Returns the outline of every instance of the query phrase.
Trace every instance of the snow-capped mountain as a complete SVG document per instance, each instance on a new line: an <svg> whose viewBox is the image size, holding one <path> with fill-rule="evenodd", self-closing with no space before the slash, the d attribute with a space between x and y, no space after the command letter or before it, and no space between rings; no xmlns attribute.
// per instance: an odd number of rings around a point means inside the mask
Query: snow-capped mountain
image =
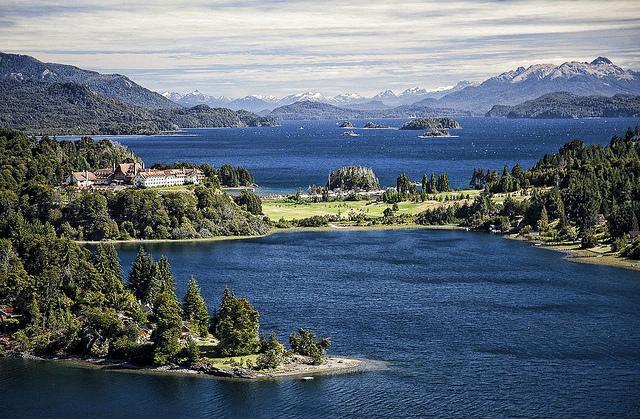
<svg viewBox="0 0 640 419"><path fill-rule="evenodd" d="M202 93L197 90L184 94L173 92L163 92L162 95L167 98L177 103L186 107L192 107L198 105L205 104L213 108L220 107L227 107L231 101L231 99L224 96L213 96Z"/></svg>
<svg viewBox="0 0 640 419"><path fill-rule="evenodd" d="M254 112L257 112L265 110L270 110L276 107L276 104L278 100L275 96L271 96L250 95L242 98L237 99L233 100L229 103L229 108L236 110L242 109Z"/></svg>
<svg viewBox="0 0 640 419"><path fill-rule="evenodd" d="M420 106L466 110L484 113L496 104L513 105L537 98L547 93L563 91L582 96L593 95L612 96L616 94L640 94L640 73L624 69L614 64L607 57L599 57L590 62L566 62L560 65L548 64L535 64L528 67L522 66L490 78L481 83L470 82L465 80L459 82L455 85L432 89L417 87L408 88L399 93L387 89L369 98L356 93L345 93L334 96L326 96L321 93L310 91L289 95L282 97L252 95L237 99L211 96L196 91L182 95L166 91L163 96L185 106L194 106L198 104L206 104L212 107L228 107L235 110L243 109L255 112L268 111L298 102L318 102L351 109L364 108L370 109L375 106L382 108L416 104Z"/></svg>
<svg viewBox="0 0 640 419"><path fill-rule="evenodd" d="M381 92L370 98L370 100L383 102L386 105L395 106L412 104L427 99L437 99L450 93L458 91L469 86L474 85L474 83L465 80L459 82L453 86L449 86L432 89L426 89L418 87L414 87L406 89L399 94L394 93L392 90L388 90Z"/></svg>
<svg viewBox="0 0 640 419"><path fill-rule="evenodd" d="M640 73L624 69L614 64L607 57L599 57L590 62L566 62L560 65L546 64L535 64L528 67L519 67L490 78L476 86L469 86L456 92L449 93L441 98L438 102L439 106L480 111L488 110L495 104L508 105L513 105L537 98L547 93L563 91L582 96L597 95L612 96L616 94L640 94Z"/></svg>
<svg viewBox="0 0 640 419"><path fill-rule="evenodd" d="M162 92L161 95L170 100L174 102L178 103L179 101L184 95L176 92L164 91L166 92Z"/></svg>
<svg viewBox="0 0 640 419"><path fill-rule="evenodd" d="M397 95L391 90L386 90L377 94L371 98L374 101L380 101L384 103L389 103L393 101L397 100Z"/></svg>
<svg viewBox="0 0 640 419"><path fill-rule="evenodd" d="M296 94L289 95L284 97L278 101L278 106L282 106L290 104L297 102L304 101L319 102L328 103L329 98L318 92L305 92Z"/></svg>

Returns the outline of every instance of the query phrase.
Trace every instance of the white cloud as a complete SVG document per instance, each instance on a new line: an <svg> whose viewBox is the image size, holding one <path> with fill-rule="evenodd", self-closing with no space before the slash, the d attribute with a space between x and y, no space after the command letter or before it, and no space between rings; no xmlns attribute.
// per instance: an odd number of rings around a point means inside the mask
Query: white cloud
<svg viewBox="0 0 640 419"><path fill-rule="evenodd" d="M195 88L214 94L242 95L252 93L283 94L301 90L319 90L329 94L345 91L372 93L383 88L400 89L416 85L434 87L453 83L462 78L481 79L516 66L540 62L559 62L571 59L588 60L597 55L607 55L621 65L636 67L640 64L640 51L635 40L640 38L640 2L634 1L487 1L427 2L363 1L239 1L198 2L154 1L140 3L113 1L53 2L9 1L0 5L0 34L4 50L34 55L43 60L68 63L101 71L125 73L144 85L154 89L191 90Z"/></svg>

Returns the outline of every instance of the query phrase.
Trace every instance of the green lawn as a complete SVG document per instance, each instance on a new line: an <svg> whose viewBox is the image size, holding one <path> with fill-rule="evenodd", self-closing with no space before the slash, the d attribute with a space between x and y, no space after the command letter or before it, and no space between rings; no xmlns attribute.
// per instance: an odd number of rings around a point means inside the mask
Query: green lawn
<svg viewBox="0 0 640 419"><path fill-rule="evenodd" d="M256 354L242 356L220 357L215 357L215 349L218 344L217 340L211 336L204 339L202 338L196 338L196 344L198 345L202 358L209 360L214 367L228 369L231 363L240 363L245 367L247 361L251 361L255 365L258 355Z"/></svg>
<svg viewBox="0 0 640 419"><path fill-rule="evenodd" d="M350 212L363 213L370 217L383 217L383 211L392 205L369 200L370 201L350 201L328 202L306 203L297 203L285 202L281 200L263 200L262 205L263 213L273 220L278 220L282 218L289 220L307 218L312 216L335 215L340 215L346 217ZM417 214L427 209L442 205L442 201L426 201L417 203L411 202L404 202L398 203L399 210L395 215L410 214ZM455 192L441 193L437 195L438 198L449 196L456 196L462 193L465 195L469 194L472 200L480 191L472 190L465 190Z"/></svg>
<svg viewBox="0 0 640 419"><path fill-rule="evenodd" d="M229 369L232 363L239 363L246 368L247 361L251 361L251 362L255 367L258 356L256 353L251 355L216 358L207 358L211 363L213 367L223 369Z"/></svg>

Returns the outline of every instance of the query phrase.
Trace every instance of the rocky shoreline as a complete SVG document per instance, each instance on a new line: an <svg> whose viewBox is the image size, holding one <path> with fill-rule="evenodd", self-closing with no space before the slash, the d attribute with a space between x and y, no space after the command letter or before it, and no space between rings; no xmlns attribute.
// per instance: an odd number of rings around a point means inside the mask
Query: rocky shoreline
<svg viewBox="0 0 640 419"><path fill-rule="evenodd" d="M317 375L340 374L362 371L366 365L366 360L343 357L327 357L323 363L318 365L311 365L308 357L297 355L293 356L279 367L273 370L264 370L258 371L243 367L230 365L229 368L220 368L204 362L194 366L168 365L159 367L138 365L126 361L110 359L69 355L63 355L47 357L39 357L27 352L11 352L3 356L0 352L0 357L46 361L65 363L75 366L98 369L108 371L126 371L126 372L192 375L244 380L263 379L273 379L287 377L304 376L305 378Z"/></svg>

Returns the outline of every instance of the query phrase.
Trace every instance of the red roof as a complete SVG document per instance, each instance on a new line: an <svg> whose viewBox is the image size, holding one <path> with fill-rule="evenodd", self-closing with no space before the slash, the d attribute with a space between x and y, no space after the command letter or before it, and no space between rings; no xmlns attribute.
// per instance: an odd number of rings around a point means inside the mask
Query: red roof
<svg viewBox="0 0 640 419"><path fill-rule="evenodd" d="M73 172L72 175L75 180L79 182L82 182L87 180L91 181L95 181L96 177L93 172L86 172L82 171L84 172Z"/></svg>

